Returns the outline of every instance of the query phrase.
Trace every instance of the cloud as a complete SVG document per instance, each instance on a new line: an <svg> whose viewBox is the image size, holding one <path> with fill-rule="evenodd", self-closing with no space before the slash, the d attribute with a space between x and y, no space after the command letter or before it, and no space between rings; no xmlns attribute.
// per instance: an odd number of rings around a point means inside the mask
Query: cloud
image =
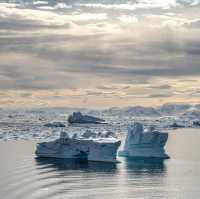
<svg viewBox="0 0 200 199"><path fill-rule="evenodd" d="M200 19L198 18L199 19L194 19L186 22L185 24L184 22L184 26L188 28L195 28L199 29L200 27Z"/></svg>
<svg viewBox="0 0 200 199"><path fill-rule="evenodd" d="M129 1L126 3L127 2L113 4L112 1L109 1L105 3L98 3L98 1L93 3L76 3L75 5L82 7L96 8L107 9L111 9L128 10L145 9L160 8L164 9L168 9L171 7L176 6L176 1L174 0L158 1L160 0L140 0L136 1Z"/></svg>
<svg viewBox="0 0 200 199"><path fill-rule="evenodd" d="M100 79L116 83L144 83L149 79L161 76L165 77L196 76L200 75L198 51L198 43L194 44L191 42L186 49L179 49L175 44L170 46L168 43L165 47L165 42L161 43L143 43L137 47L131 46L124 40L119 41L124 45L119 48L118 40L116 43L106 41L106 47L104 42L105 36L93 37L94 36L72 37L64 36L58 37L54 36L44 37L12 38L5 39L0 41L2 47L1 52L1 62L0 66L1 70L2 82L1 87L7 88L28 89L51 89L68 87L75 88L89 84L89 78ZM159 58L153 56L156 52ZM94 85L98 84L95 81ZM117 52L118 48L119 54Z"/></svg>
<svg viewBox="0 0 200 199"><path fill-rule="evenodd" d="M22 95L12 92L12 96L3 99L20 98L14 103L26 103L23 97L29 99L32 104L37 103L36 92L44 104L45 98L51 105L55 99L58 104L72 99L79 103L86 105L90 103L98 103L98 105L112 104L113 99L119 100L119 103L134 103L134 98L138 99L137 103L143 102L149 98L157 100L165 96L171 99L181 95L181 101L188 100L188 94L191 90L190 86L196 86L197 81L185 83L187 79L196 80L200 75L199 63L200 43L199 37L200 31L198 14L200 10L198 1L176 1L172 0L162 1L157 0L121 1L89 1L77 0L72 2L38 1L33 1L17 3L0 3L0 91L7 92L16 90ZM67 95L61 94L59 90L67 90ZM95 102L98 96L102 102ZM182 83L175 80L183 79ZM84 94L88 97L85 101ZM155 80L161 78L160 82Z"/></svg>
<svg viewBox="0 0 200 199"><path fill-rule="evenodd" d="M200 4L200 1L198 0L177 0L177 2L179 5L186 6L196 6Z"/></svg>
<svg viewBox="0 0 200 199"><path fill-rule="evenodd" d="M154 94L147 96L150 98L162 98L171 97L174 95L169 93L164 93L162 94Z"/></svg>
<svg viewBox="0 0 200 199"><path fill-rule="evenodd" d="M135 16L125 15L121 15L119 18L119 20L123 23L137 23L138 21L138 20Z"/></svg>
<svg viewBox="0 0 200 199"><path fill-rule="evenodd" d="M166 90L171 89L171 85L165 84L161 84L163 85L155 85L157 86L153 85L149 87L151 88L156 89Z"/></svg>

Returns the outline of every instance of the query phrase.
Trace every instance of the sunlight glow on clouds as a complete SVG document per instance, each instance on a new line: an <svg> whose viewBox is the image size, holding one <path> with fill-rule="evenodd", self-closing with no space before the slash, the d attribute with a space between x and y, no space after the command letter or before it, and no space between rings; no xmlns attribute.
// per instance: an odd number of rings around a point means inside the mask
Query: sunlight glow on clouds
<svg viewBox="0 0 200 199"><path fill-rule="evenodd" d="M1 1L0 6L0 98L1 106L93 106L114 106L147 105L169 102L186 102L197 103L200 95L199 87L200 67L200 20L199 16L200 8L200 1L194 0L143 0L133 1L121 0L114 2L110 0L106 1L102 0L86 1L82 0L68 1L13 1Z"/></svg>
<svg viewBox="0 0 200 199"><path fill-rule="evenodd" d="M112 4L94 3L85 3L77 4L78 6L94 8L112 9L130 10L135 10L139 8L142 9L158 8L167 9L176 5L176 1L174 0L167 0L163 1L159 0L139 0L141 1L133 2L129 1L126 3Z"/></svg>

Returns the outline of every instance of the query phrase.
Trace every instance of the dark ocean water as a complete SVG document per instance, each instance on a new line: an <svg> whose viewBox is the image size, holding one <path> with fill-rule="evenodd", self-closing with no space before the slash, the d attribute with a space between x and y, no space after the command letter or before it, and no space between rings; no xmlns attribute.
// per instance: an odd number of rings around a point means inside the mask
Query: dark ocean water
<svg viewBox="0 0 200 199"><path fill-rule="evenodd" d="M168 153L172 158L164 161L152 159L128 159L118 158L122 162L117 164L90 162L85 164L67 160L40 159L36 159L34 154L35 146L35 142L31 141L12 141L0 143L0 199L75 199L83 198L86 199L119 199L133 198L140 199L160 198L165 199L200 199L200 130L188 129L180 130L170 133L167 149Z"/></svg>

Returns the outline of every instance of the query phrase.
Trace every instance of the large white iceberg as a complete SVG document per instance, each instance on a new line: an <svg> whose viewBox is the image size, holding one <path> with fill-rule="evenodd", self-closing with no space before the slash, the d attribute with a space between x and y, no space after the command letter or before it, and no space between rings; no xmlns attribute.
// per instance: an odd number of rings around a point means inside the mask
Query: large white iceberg
<svg viewBox="0 0 200 199"><path fill-rule="evenodd" d="M36 154L39 157L44 157L65 158L69 158L93 161L113 162L117 162L116 157L117 153L117 149L118 149L121 143L121 141L114 138L87 138L81 137L77 138L77 136L73 136L71 139L65 132L61 132L60 138L54 141L40 143L37 145Z"/></svg>
<svg viewBox="0 0 200 199"><path fill-rule="evenodd" d="M129 126L128 129L128 133L126 137L124 146L123 150L119 152L120 157L121 156L132 157L138 157L159 158L169 158L169 157L166 153L164 147L166 143L168 138L168 134L166 133L162 133L158 131L151 129L150 130L145 132L142 124L138 123L134 123L134 125Z"/></svg>

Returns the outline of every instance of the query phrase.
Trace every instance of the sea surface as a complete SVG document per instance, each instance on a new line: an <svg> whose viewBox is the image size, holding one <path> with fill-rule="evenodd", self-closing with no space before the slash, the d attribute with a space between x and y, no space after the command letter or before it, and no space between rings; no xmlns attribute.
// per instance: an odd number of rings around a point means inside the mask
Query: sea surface
<svg viewBox="0 0 200 199"><path fill-rule="evenodd" d="M166 199L200 199L200 129L181 129L170 132L169 139L166 148L168 153L172 158L164 161L153 159L132 159L118 158L122 162L117 164L90 162L88 164L66 160L46 159L37 159L34 154L36 141L0 141L0 199L77 199L81 198L88 199L141 199L155 199L159 198Z"/></svg>

